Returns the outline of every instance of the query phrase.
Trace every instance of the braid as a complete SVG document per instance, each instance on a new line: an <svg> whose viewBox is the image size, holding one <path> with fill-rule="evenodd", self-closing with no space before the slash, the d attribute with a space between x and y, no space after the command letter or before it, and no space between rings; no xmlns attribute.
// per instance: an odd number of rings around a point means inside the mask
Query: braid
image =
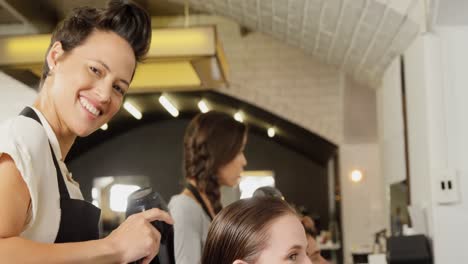
<svg viewBox="0 0 468 264"><path fill-rule="evenodd" d="M222 207L221 200L220 185L215 175L214 177L208 177L207 181L205 183L205 192L212 205L216 215L219 211L221 211Z"/></svg>
<svg viewBox="0 0 468 264"><path fill-rule="evenodd" d="M191 139L190 142L185 143L185 173L188 178L194 178L198 180L200 174L206 171L206 165L208 158L204 151L198 151L201 149L196 146L194 142L196 140Z"/></svg>
<svg viewBox="0 0 468 264"><path fill-rule="evenodd" d="M221 202L220 185L213 167L214 163L214 157L211 157L205 140L200 140L200 138L190 137L186 139L185 146L185 172L188 177L196 179L200 191L205 192L215 212L218 213L222 208Z"/></svg>

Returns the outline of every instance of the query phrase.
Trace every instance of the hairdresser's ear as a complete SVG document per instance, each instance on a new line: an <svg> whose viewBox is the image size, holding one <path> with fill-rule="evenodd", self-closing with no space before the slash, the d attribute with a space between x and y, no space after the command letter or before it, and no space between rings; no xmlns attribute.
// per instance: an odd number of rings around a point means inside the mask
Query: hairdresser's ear
<svg viewBox="0 0 468 264"><path fill-rule="evenodd" d="M56 65L60 57L64 54L64 49L63 51L62 45L60 41L55 41L57 42L54 42L49 51L46 58L49 69L53 69Z"/></svg>
<svg viewBox="0 0 468 264"><path fill-rule="evenodd" d="M236 260L232 263L235 264L248 264L248 263L242 260Z"/></svg>

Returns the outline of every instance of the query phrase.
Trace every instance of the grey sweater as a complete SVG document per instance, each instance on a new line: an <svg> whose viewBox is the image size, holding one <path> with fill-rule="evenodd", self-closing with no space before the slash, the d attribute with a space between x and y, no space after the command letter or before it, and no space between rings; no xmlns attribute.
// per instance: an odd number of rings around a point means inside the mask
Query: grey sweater
<svg viewBox="0 0 468 264"><path fill-rule="evenodd" d="M200 263L203 250L207 235L210 222L210 218L206 214L202 208L195 200L188 196L183 194L179 194L172 197L169 203L169 209L174 221L174 245L176 261L177 264L196 264Z"/></svg>

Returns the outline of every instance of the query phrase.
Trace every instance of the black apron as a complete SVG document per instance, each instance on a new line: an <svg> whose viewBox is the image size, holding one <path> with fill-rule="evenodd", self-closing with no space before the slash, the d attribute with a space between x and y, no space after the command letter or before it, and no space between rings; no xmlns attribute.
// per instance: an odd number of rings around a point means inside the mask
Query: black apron
<svg viewBox="0 0 468 264"><path fill-rule="evenodd" d="M92 204L82 200L75 199L71 199L57 160L49 141L49 143L53 160L56 170L58 185L60 196L60 207L61 211L60 224L55 243L78 242L99 239L99 231L98 227L101 210ZM33 109L27 107L19 114L26 117L31 118L38 122L42 125L41 121Z"/></svg>
<svg viewBox="0 0 468 264"><path fill-rule="evenodd" d="M206 204L202 198L197 188L191 184L190 183L186 183L185 187L193 194L196 199L201 205L203 209L206 214L210 219L212 221L213 219Z"/></svg>

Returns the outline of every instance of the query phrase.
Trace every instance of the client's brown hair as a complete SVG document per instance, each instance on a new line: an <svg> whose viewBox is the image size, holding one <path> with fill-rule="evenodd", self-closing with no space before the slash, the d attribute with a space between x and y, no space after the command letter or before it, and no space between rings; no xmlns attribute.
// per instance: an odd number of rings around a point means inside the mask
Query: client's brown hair
<svg viewBox="0 0 468 264"><path fill-rule="evenodd" d="M289 214L296 215L293 209L287 203L280 199L268 197L255 197L253 198L240 200L224 208L214 219L210 227L202 258L202 264L231 264L236 260L242 260L250 263L255 262L258 257L260 252L266 247L269 236L268 228L271 226L272 222L282 216Z"/></svg>

